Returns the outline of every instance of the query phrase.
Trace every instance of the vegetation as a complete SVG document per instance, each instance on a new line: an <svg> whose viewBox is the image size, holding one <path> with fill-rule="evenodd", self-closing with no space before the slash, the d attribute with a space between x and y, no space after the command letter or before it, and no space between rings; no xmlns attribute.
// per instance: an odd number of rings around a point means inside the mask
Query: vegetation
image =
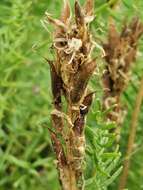
<svg viewBox="0 0 143 190"><path fill-rule="evenodd" d="M51 124L51 112L52 112L52 121L54 121L53 116L58 116L65 125L72 125L75 121L75 117L67 117L66 112L67 103L70 107L67 94L70 86L67 82L67 87L63 90L62 97L63 111L58 112L52 108L58 109L51 88L55 81L51 84L50 68L54 68L51 62L56 60L56 56L53 44L53 37L54 27L50 24L56 21L52 18L60 18L64 3L58 0L53 1L51 0L30 0L1 0L0 3L0 104L0 190L59 190L61 186L59 182L59 161L56 157L57 140L59 140L62 146L63 155L71 149L64 136L58 133ZM74 161L74 169L77 186L81 189L85 186L85 190L108 189L114 190L119 188L119 184L125 177L120 178L123 166L130 163L128 170L128 177L126 188L130 190L136 190L143 189L143 167L142 156L143 152L142 141L143 106L141 105L143 92L138 90L142 88L143 67L142 60L143 45L141 36L142 32L143 12L142 14L143 0L102 0L104 1L97 0L94 4L94 10L92 3L87 9L87 22L92 21L88 29L92 36L92 40L88 42L94 45L94 49L88 51L92 59L97 58L94 65L87 77L85 72L82 81L86 83L83 88L77 89L78 94L74 94L72 101L82 102L87 115L86 123L82 132L82 136L86 138L86 147L83 142L83 156L79 155L79 150L74 143L74 139L77 139L79 135L75 129L71 144L78 153L78 168ZM128 43L135 51L133 59L129 54L131 64L129 69L130 73L129 80L121 91L120 95L119 102L108 102L108 107L103 97L107 97L107 88L109 88L105 82L105 67L111 63L106 47L110 47L115 38L108 41L108 37L110 32L109 28L112 26L111 34L115 34L115 28L120 33L125 25L127 24L127 32L125 36L132 36L133 43ZM80 21L80 6L77 2L75 7L75 0L70 0L70 4L73 17L75 12L77 20L76 21L79 31L82 27ZM113 116L116 111L114 103L118 104L120 109L126 112L124 120L119 123ZM74 88L81 81L82 77L79 78L80 72L72 81ZM132 34L127 34L131 25L127 23L136 23L136 27L132 27ZM78 112L74 109L74 113L79 119L79 109L83 108L78 103ZM120 125L120 140L117 138L116 132ZM88 91L84 94L87 81L89 77ZM69 76L63 69L61 77ZM130 147L127 149L128 135L131 135L129 143ZM74 55L70 61L69 67L75 60ZM79 4L84 5L85 1L81 0ZM45 11L53 15L46 14L46 19L44 15ZM84 71L89 72L86 64ZM68 132L67 128L64 128L64 133ZM59 59L64 57L59 53ZM71 135L69 130L68 141ZM133 20L137 15L139 19ZM84 102L88 96L88 102ZM132 131L137 133L132 134L130 134ZM120 185L120 190L124 187ZM133 110L135 110L136 115L135 116ZM66 62L69 60L65 57ZM88 3L93 2L89 0Z"/></svg>

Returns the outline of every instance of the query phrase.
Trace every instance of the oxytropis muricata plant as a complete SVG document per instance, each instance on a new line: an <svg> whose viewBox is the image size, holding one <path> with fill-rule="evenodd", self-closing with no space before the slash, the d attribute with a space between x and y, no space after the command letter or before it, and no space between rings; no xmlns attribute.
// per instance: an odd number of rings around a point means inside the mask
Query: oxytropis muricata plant
<svg viewBox="0 0 143 190"><path fill-rule="evenodd" d="M53 101L54 109L51 114L52 122L52 129L49 129L54 150L56 154L57 164L57 168L59 172L60 183L63 190L79 190L84 189L83 164L84 159L85 155L85 137L84 133L85 125L85 118L87 114L92 103L93 95L94 93L89 90L88 86L88 82L94 71L96 66L95 60L91 58L91 55L93 48L92 36L89 30L89 26L90 22L94 19L93 12L93 0L87 0L83 8L81 8L80 4L75 0L74 14L75 14L74 18L71 17L71 12L68 0L64 0L64 7L62 11L61 19L53 19L47 12L45 15L45 22L47 21L55 26L55 31L53 37L53 46L56 53L56 57L54 61L48 61L50 66L51 74L52 87ZM67 103L63 105L62 99Z"/></svg>

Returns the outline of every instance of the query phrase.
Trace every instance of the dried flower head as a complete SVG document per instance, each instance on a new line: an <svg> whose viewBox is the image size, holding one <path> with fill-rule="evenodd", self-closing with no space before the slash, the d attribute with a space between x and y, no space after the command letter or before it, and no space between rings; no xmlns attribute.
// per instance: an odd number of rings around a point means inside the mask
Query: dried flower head
<svg viewBox="0 0 143 190"><path fill-rule="evenodd" d="M66 93L66 97L69 102L78 103L81 95L84 91L89 78L92 74L96 65L95 60L91 60L91 54L93 43L92 45L91 35L88 30L88 23L86 18L91 15L91 11L90 7L92 6L92 1L89 1L85 7L86 8L82 10L77 0L75 3L75 21L71 18L70 9L68 1L65 1L64 10L60 20L52 19L47 13L46 16L47 20L51 23L55 25L56 28L54 36L54 46L56 50L57 55L57 59L55 63L56 72L61 76L63 83L63 88ZM79 95L79 98L74 98ZM80 85L78 81L78 80L80 80Z"/></svg>
<svg viewBox="0 0 143 190"><path fill-rule="evenodd" d="M110 24L109 30L108 43L104 44L103 47L106 53L105 59L106 61L106 71L103 76L103 79L104 87L108 89L105 94L104 103L105 108L107 109L107 105L110 106L114 104L115 103L116 105L112 113L108 115L110 119L115 121L119 124L121 122L122 118L122 109L120 103L120 97L123 92L125 89L129 81L129 79L131 68L132 63L135 61L137 52L137 47L138 41L141 36L143 33L143 25L139 20L138 18L134 18L130 24L128 25L126 24L123 28L121 34L118 33L114 24Z"/></svg>

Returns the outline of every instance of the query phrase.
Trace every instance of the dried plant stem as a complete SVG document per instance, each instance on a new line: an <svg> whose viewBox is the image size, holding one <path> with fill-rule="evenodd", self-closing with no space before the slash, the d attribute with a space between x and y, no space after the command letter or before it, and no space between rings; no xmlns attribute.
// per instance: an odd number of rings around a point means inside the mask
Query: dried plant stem
<svg viewBox="0 0 143 190"><path fill-rule="evenodd" d="M124 190L124 189L126 186L128 175L129 170L130 166L130 160L131 154L133 150L133 147L135 140L138 121L138 119L139 115L142 102L143 98L143 78L142 78L139 91L137 96L135 104L135 108L133 112L132 117L130 132L129 136L127 149L126 153L126 157L125 158L123 170L120 180L119 187L118 189L120 190Z"/></svg>
<svg viewBox="0 0 143 190"><path fill-rule="evenodd" d="M57 168L59 172L59 178L62 190L84 190L84 186L83 163L85 155L85 139L84 132L86 117L92 102L93 93L88 89L88 82L94 71L96 66L95 60L91 58L91 54L93 49L92 38L89 29L89 24L93 19L93 0L87 0L83 8L82 8L77 0L75 2L75 15L74 19L71 17L69 1L68 0L64 0L64 7L61 16L60 20L52 18L48 13L46 13L45 22L49 22L55 26L55 32L53 38L53 46L55 50L56 54L56 59L53 61L49 61L47 60L50 66L51 74L51 83L52 88L53 100L54 109L51 114L52 122L52 130L50 129L51 138L53 145L54 151L56 155L57 163ZM65 99L66 109L63 109L62 97Z"/></svg>

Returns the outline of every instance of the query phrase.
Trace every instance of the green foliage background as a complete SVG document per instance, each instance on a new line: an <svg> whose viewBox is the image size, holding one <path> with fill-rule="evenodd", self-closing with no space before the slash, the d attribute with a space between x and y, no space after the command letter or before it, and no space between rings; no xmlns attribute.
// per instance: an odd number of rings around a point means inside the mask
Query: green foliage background
<svg viewBox="0 0 143 190"><path fill-rule="evenodd" d="M52 105L51 99L49 68L47 64L42 57L54 58L53 51L51 47L52 34L44 29L40 22L46 10L51 13L56 17L59 15L62 1L58 0L1 0L0 3L0 190L59 190L56 168L54 162L54 157L47 127L50 127L50 113ZM113 184L112 180L118 175L120 168L114 173L111 172L112 178L103 172L109 172L105 166L103 160L110 162L118 160L120 155L118 151L111 154L102 154L103 148L105 152L108 148L107 144L112 145L113 136L109 138L107 128L112 126L102 126L105 124L102 121L103 116L101 111L100 104L102 92L101 81L97 80L98 77L94 76L92 79L91 86L97 92L94 104L88 118L88 126L86 131L88 146L87 151L87 158L88 162L87 167L86 176L90 177L87 181L87 190L94 190L96 185L96 189L102 190L107 185L102 182L112 183L109 189L117 189L119 176ZM143 21L143 11L142 13L143 4L143 0L122 0L121 7L118 11L114 11L109 8L109 4L104 0L97 0L95 6L95 13L97 16L92 25L93 34L95 38L105 40L108 27L108 20L109 16L113 16L120 30L123 20L131 20L133 15L137 15ZM124 103L128 108L128 113L123 127L121 141L121 150L122 154L121 161L123 160L127 142L127 138L130 130L130 124L131 116L135 100L139 85L139 80L143 73L143 42L141 39L140 44L140 50L138 58L133 67L132 81L122 98ZM142 108L139 121L136 141L134 151L132 155L132 163L129 175L128 185L127 186L129 190L139 190L143 189L143 137L143 106ZM92 166L92 158L96 162ZM47 30L52 31L49 25ZM100 130L100 128L105 127L105 130ZM105 143L102 139L106 136ZM72 6L75 0L71 0ZM98 148L98 144L103 145ZM95 186L90 186L91 182ZM96 180L98 184L94 184ZM114 167L112 163L111 167Z"/></svg>

